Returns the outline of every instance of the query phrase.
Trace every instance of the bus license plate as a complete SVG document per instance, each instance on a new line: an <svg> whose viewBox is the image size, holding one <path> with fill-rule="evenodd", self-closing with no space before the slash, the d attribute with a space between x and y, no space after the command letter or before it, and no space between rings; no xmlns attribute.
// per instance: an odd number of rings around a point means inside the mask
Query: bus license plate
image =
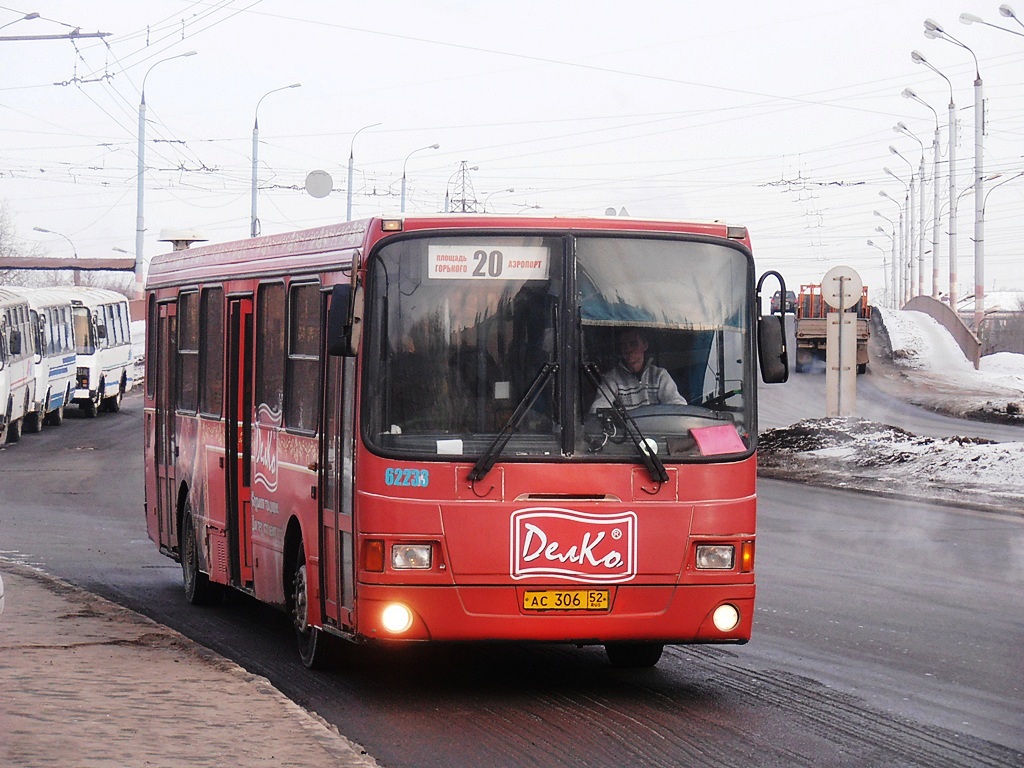
<svg viewBox="0 0 1024 768"><path fill-rule="evenodd" d="M607 611L609 607L609 590L605 589L598 590L576 589L578 590L525 590L523 597L523 609L529 611L571 611L575 610L594 611Z"/></svg>

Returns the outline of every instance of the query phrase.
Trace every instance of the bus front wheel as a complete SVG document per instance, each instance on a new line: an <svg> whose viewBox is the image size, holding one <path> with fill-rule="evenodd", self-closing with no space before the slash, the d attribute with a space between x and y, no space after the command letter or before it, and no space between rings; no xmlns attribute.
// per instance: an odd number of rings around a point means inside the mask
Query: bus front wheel
<svg viewBox="0 0 1024 768"><path fill-rule="evenodd" d="M612 666L619 668L630 668L653 667L658 663L663 652L664 645L657 643L626 642L622 643L610 643L605 645L606 654Z"/></svg>
<svg viewBox="0 0 1024 768"><path fill-rule="evenodd" d="M304 548L300 543L295 560L290 603L291 614L296 633L297 644L301 661L308 669L323 669L326 665L328 638L321 630L309 624L308 579Z"/></svg>

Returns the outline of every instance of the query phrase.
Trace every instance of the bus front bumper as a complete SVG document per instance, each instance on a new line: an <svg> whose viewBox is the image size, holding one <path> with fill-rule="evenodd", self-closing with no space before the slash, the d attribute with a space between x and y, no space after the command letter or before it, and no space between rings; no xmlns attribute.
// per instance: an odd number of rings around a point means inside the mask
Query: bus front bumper
<svg viewBox="0 0 1024 768"><path fill-rule="evenodd" d="M531 641L582 644L601 644L611 642L714 643L744 643L751 637L755 588L754 583L734 585L638 586L598 586L565 585L478 587L404 587L361 584L356 617L356 634L363 639L398 641ZM578 591L608 590L608 607L595 609L529 609L524 607L538 592L559 593ZM735 615L735 625L730 627L728 617Z"/></svg>

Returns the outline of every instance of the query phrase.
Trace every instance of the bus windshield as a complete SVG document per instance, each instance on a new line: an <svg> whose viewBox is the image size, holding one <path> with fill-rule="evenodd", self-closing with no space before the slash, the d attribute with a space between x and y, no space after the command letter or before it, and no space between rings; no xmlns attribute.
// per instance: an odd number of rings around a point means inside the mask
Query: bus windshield
<svg viewBox="0 0 1024 768"><path fill-rule="evenodd" d="M372 448L394 456L476 459L490 451L501 451L500 460L638 460L643 452L655 452L662 462L696 461L750 451L753 433L753 343L751 333L752 260L747 250L731 244L679 237L630 237L617 235L524 236L498 234L416 237L389 242L374 255L368 268L366 376L363 395L365 437Z"/></svg>

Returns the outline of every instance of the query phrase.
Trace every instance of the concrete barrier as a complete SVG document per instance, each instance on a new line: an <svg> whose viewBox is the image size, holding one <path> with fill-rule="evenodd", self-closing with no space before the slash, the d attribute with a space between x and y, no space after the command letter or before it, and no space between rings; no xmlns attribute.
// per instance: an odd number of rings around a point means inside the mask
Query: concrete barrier
<svg viewBox="0 0 1024 768"><path fill-rule="evenodd" d="M976 370L980 367L981 349L981 342L955 311L945 304L931 297L921 295L913 298L903 306L904 310L921 312L930 316L947 329L966 357L973 364Z"/></svg>

